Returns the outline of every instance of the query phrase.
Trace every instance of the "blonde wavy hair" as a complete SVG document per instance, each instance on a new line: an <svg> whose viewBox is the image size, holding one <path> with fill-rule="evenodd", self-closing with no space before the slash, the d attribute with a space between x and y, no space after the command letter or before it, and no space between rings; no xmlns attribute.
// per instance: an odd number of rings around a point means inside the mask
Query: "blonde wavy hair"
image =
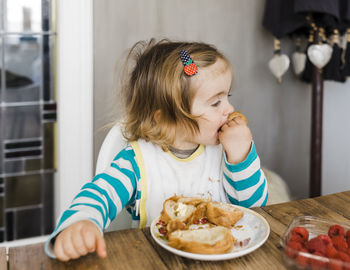
<svg viewBox="0 0 350 270"><path fill-rule="evenodd" d="M121 86L121 95L124 106L123 125L123 136L129 141L143 139L160 145L163 149L174 144L176 128L180 125L193 134L199 132L199 128L196 120L197 116L192 115L190 111L193 98L196 90L191 88L191 78L184 73L184 67L180 58L180 50L187 50L199 70L214 64L219 59L223 59L229 67L229 60L213 46L205 43L197 42L174 42L164 39L157 42L153 39L148 42L142 41L137 42L130 50L127 56L122 75ZM156 116L158 110L160 113Z"/></svg>

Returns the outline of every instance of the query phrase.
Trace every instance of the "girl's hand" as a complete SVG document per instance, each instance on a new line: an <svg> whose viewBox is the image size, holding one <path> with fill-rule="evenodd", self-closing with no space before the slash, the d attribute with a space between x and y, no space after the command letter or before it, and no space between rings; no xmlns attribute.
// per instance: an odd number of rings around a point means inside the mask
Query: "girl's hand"
<svg viewBox="0 0 350 270"><path fill-rule="evenodd" d="M223 125L219 134L219 139L226 153L227 161L232 164L237 164L245 160L249 153L251 148L252 140L252 135L250 130L243 119L239 117L237 117Z"/></svg>
<svg viewBox="0 0 350 270"><path fill-rule="evenodd" d="M76 259L89 253L96 251L99 257L104 258L107 256L106 247L105 241L98 228L96 224L91 221L87 220L83 220L75 223L68 227L59 234L56 238L54 246L54 252L57 258L62 261L67 261L71 259Z"/></svg>

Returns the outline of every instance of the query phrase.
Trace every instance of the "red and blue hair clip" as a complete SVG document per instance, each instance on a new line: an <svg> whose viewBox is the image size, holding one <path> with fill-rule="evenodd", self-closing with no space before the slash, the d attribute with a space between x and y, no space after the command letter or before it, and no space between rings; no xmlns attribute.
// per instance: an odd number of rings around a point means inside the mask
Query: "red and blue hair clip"
<svg viewBox="0 0 350 270"><path fill-rule="evenodd" d="M195 75L196 74L198 69L196 65L193 61L189 54L186 50L181 50L180 53L180 57L182 62L184 66L184 71L186 75L191 76Z"/></svg>

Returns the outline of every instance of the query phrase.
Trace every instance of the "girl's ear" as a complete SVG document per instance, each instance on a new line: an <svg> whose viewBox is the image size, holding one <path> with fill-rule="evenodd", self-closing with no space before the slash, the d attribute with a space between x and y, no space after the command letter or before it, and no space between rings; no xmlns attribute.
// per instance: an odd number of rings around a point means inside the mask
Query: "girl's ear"
<svg viewBox="0 0 350 270"><path fill-rule="evenodd" d="M161 111L159 108L154 114L154 119L157 124L159 124L161 115Z"/></svg>

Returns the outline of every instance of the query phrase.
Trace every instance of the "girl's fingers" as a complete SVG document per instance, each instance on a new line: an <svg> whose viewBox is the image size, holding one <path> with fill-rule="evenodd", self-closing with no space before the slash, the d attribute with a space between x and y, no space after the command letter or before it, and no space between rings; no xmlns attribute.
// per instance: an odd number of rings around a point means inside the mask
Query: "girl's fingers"
<svg viewBox="0 0 350 270"><path fill-rule="evenodd" d="M83 235L82 235L81 231L78 232L73 234L72 237L72 242L75 249L79 254L80 255L86 255L88 252L88 250L83 239Z"/></svg>
<svg viewBox="0 0 350 270"><path fill-rule="evenodd" d="M62 244L63 250L66 255L70 258L75 259L80 257L80 255L76 249L75 248L72 242L72 237L68 238L70 239L65 240Z"/></svg>
<svg viewBox="0 0 350 270"><path fill-rule="evenodd" d="M70 259L65 253L62 246L62 241L61 243L60 239L56 239L54 247L54 252L57 258L62 261L68 261Z"/></svg>
<svg viewBox="0 0 350 270"><path fill-rule="evenodd" d="M96 247L98 256L102 258L105 258L107 256L106 247L105 241L102 235L98 232L97 237L96 235L97 239L97 242Z"/></svg>
<svg viewBox="0 0 350 270"><path fill-rule="evenodd" d="M236 124L240 125L245 124L247 123L240 117L236 117L227 123L229 125L227 126L232 126Z"/></svg>
<svg viewBox="0 0 350 270"><path fill-rule="evenodd" d="M80 233L82 233L84 242L87 249L90 253L95 251L96 249L96 236L94 232L90 230L84 230ZM98 232L98 229L97 230Z"/></svg>

